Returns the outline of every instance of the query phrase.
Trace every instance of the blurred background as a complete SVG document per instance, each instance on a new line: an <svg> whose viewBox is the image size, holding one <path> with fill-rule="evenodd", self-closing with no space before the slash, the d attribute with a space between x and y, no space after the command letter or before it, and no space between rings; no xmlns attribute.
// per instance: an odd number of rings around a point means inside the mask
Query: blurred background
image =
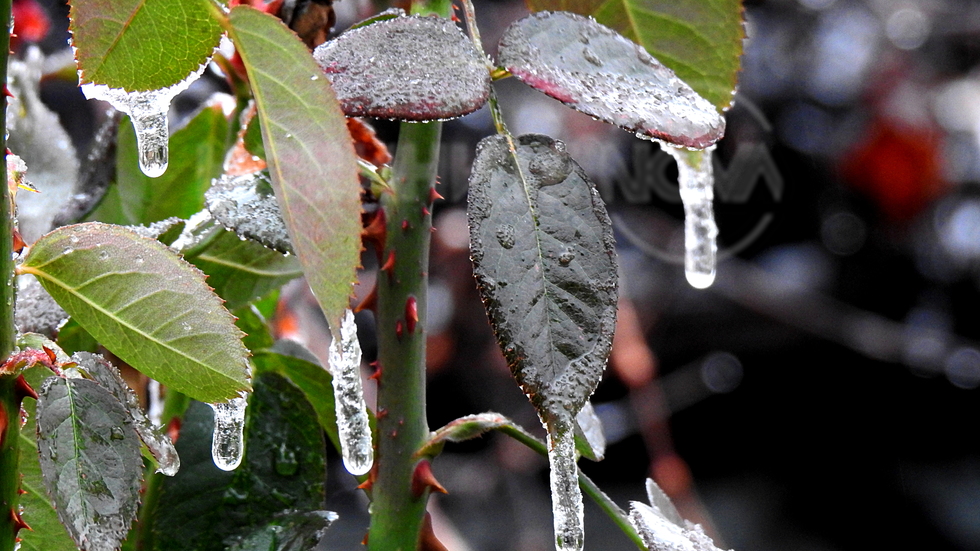
<svg viewBox="0 0 980 551"><path fill-rule="evenodd" d="M613 216L620 256L621 294L619 325L607 376L592 399L609 441L604 462L582 461L582 469L625 509L629 500L646 501L643 480L652 476L675 501L684 516L706 525L720 547L742 550L840 551L874 549L980 550L980 285L980 3L970 0L773 0L745 2L746 36L739 89L716 155L716 211L720 229L718 279L708 291L693 290L684 279L682 212L676 188L676 168L657 146L566 108L511 78L497 83L502 108L513 133L538 132L565 141L571 154L593 178ZM540 425L497 350L471 276L465 210L466 184L476 142L493 132L486 109L445 125L440 190L446 199L436 204L428 319L429 423L433 428L468 414L496 410L541 435ZM546 461L505 437L494 435L448 448L433 467L449 494L432 500L437 532L451 551L532 551L553 549ZM67 5L53 0L16 0L19 57L34 43L56 59L67 55ZM101 113L83 100L69 73L54 71L41 82L40 97L58 116L83 159ZM356 549L367 524L366 501L335 459L328 507L341 515L321 549ZM282 329L320 353L327 342L303 284L288 287ZM485 48L491 54L505 26L527 13L519 1L476 1ZM612 551L636 548L587 500L587 549ZM336 32L378 9L368 0L338 1ZM174 108L188 112L218 85L202 78ZM373 320L369 311L357 317L367 362L373 359ZM398 125L377 120L378 135L393 145ZM373 254L366 254L361 291L371 288Z"/></svg>

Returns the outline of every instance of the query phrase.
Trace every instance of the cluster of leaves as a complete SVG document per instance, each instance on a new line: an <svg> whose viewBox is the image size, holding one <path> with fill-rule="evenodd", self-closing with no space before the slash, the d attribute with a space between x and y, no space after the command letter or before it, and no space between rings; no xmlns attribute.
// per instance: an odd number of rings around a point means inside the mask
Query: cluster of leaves
<svg viewBox="0 0 980 551"><path fill-rule="evenodd" d="M361 251L361 174L384 185L383 171L358 160L345 116L438 120L465 115L492 100L491 74L501 74L451 20L386 11L311 52L280 19L241 4L226 10L209 0L73 0L71 12L80 81L133 91L155 90L177 84L209 60L223 32L235 43L237 59L223 63L240 105L230 118L215 103L206 106L170 138L170 169L160 178L150 180L137 170L137 143L127 125L120 126L115 183L86 223L60 228L37 240L17 269L36 278L73 319L61 332L58 344L28 339L22 346L54 355L26 372L39 390L36 442L29 426L23 434L24 513L35 530L22 533L24 549L114 549L126 538L137 515L143 549L308 549L333 518L323 510L324 435L338 444L329 372L273 341L265 321L279 286L304 274L331 326L336 328L347 306ZM600 379L615 325L616 269L611 226L592 184L559 142L545 136L510 136L493 105L500 133L481 142L473 170L470 218L478 283L505 355L542 418L568 428ZM503 35L498 59L506 72L567 105L628 130L681 145L702 147L719 139L724 127L716 107L727 108L733 88L741 33L738 0L673 3L643 0L609 4L563 6L546 0L534 9L568 9L599 18L647 49L586 17L564 12L540 12L518 22ZM209 458L210 418L204 405L169 399L163 422L182 418L177 446L184 465L174 479L151 475L142 512L138 504L143 478L140 437L149 445L160 439L133 429L145 423L111 363L83 353L97 344L166 387L171 396L215 403L252 391L246 430L248 445L243 467L231 474L216 469ZM437 433L428 448L493 429L516 430L508 421ZM248 218L281 216L288 238L245 229ZM252 168L224 161L235 148L262 159ZM204 198L213 181L228 183L233 193L221 197L218 185ZM228 196L240 198L248 187L250 199L228 208ZM583 444L584 455L599 457L596 447ZM650 55L651 51L682 76L682 80ZM245 115L248 98L254 101L254 119ZM654 41L650 28L670 31ZM203 223L193 215L211 210Z"/></svg>

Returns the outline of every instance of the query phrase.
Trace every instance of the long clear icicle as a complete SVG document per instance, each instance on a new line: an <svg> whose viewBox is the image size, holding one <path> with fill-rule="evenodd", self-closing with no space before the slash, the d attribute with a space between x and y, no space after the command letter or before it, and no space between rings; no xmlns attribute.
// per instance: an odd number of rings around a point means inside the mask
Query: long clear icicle
<svg viewBox="0 0 980 551"><path fill-rule="evenodd" d="M550 481L552 498L556 549L560 551L581 551L584 547L584 508L582 496L578 481L578 472L575 453L574 426L571 419L554 420L548 424L548 451L550 467Z"/></svg>
<svg viewBox="0 0 980 551"><path fill-rule="evenodd" d="M685 274L690 285L699 289L707 288L713 283L716 275L717 237L718 231L714 216L713 205L713 190L714 182L712 162L712 153L716 146L711 146L701 151L693 151L660 141L663 150L670 154L677 161L679 189L685 213Z"/></svg>
<svg viewBox="0 0 980 551"><path fill-rule="evenodd" d="M373 446L360 375L361 351L357 337L357 330L352 311L348 309L345 313L339 329L331 327L332 339L329 350L328 363L332 375L339 436L345 468L353 475L360 475L368 473L373 465Z"/></svg>
<svg viewBox="0 0 980 551"><path fill-rule="evenodd" d="M244 453L244 436L245 414L247 403L245 395L241 395L226 402L210 404L214 412L214 425L212 443L212 457L216 466L225 471L235 470L241 463Z"/></svg>
<svg viewBox="0 0 980 551"><path fill-rule="evenodd" d="M82 85L81 89L87 99L95 99L107 101L118 110L130 116L136 133L140 167L144 174L152 178L159 177L166 171L168 163L168 149L169 133L167 117L171 102L176 95L185 90L204 72L205 64L200 69L190 75L184 80L172 86L158 90L129 92L125 90L91 83Z"/></svg>

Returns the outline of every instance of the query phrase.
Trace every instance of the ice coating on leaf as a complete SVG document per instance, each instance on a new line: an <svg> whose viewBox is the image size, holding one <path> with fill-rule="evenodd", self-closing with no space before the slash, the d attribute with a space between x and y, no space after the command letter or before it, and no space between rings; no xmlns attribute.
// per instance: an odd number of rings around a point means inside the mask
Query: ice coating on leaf
<svg viewBox="0 0 980 551"><path fill-rule="evenodd" d="M659 510L642 503L633 501L630 508L629 519L643 541L650 551L720 551L700 525L686 521L681 525L676 524L663 515Z"/></svg>
<svg viewBox="0 0 980 551"><path fill-rule="evenodd" d="M713 191L714 181L712 163L713 145L702 152L693 152L661 141L662 148L677 161L679 190L685 213L685 275L690 285L698 289L705 289L713 283L716 275L717 238L718 232L713 209Z"/></svg>
<svg viewBox="0 0 980 551"><path fill-rule="evenodd" d="M218 223L242 237L253 240L271 249L284 253L292 253L292 247L286 227L281 215L280 207L273 192L267 171L237 176L224 175L213 181L212 186L205 194L206 206Z"/></svg>
<svg viewBox="0 0 980 551"><path fill-rule="evenodd" d="M241 463L244 453L244 430L247 401L245 396L241 395L226 402L209 404L214 411L214 426L212 440L212 457L215 465L222 470L229 471L235 470Z"/></svg>
<svg viewBox="0 0 980 551"><path fill-rule="evenodd" d="M698 94L640 46L592 19L565 12L538 12L516 22L505 31L499 46L499 62L518 79L577 110L630 131L689 147L704 147L719 140L724 132L725 122L713 105Z"/></svg>
<svg viewBox="0 0 980 551"><path fill-rule="evenodd" d="M76 365L91 379L110 392L121 403L133 420L135 430L140 438L157 460L158 466L157 471L168 476L174 476L180 468L180 459L170 438L154 426L141 407L138 398L113 365L99 355L86 352L79 352L71 356Z"/></svg>
<svg viewBox="0 0 980 551"><path fill-rule="evenodd" d="M577 448L581 454L595 461L603 460L606 447L606 438L601 421L590 402L588 400L576 416L575 421L576 425L575 434L577 441Z"/></svg>
<svg viewBox="0 0 980 551"><path fill-rule="evenodd" d="M562 143L540 135L527 135L514 139L516 156L512 155L509 136L496 135L484 139L479 145L469 184L469 212L471 253L479 288L498 341L515 377L545 421L562 416L571 419L582 408L600 380L610 350L616 315L618 276L614 240L610 222L601 199L582 169L569 157Z"/></svg>
<svg viewBox="0 0 980 551"><path fill-rule="evenodd" d="M37 333L54 338L62 324L67 320L68 315L43 288L36 278L30 277L25 277L17 279L18 291L16 295L15 324L19 333Z"/></svg>
<svg viewBox="0 0 980 551"><path fill-rule="evenodd" d="M171 102L176 95L185 90L203 73L206 65L202 65L199 70L191 74L184 80L172 86L158 90L130 92L120 88L113 88L103 85L89 83L81 86L82 91L86 98L107 101L118 110L129 115L133 123L137 139L139 154L139 166L145 175L152 178L161 176L167 170L169 131L167 117Z"/></svg>
<svg viewBox="0 0 980 551"><path fill-rule="evenodd" d="M684 526L684 521L674 505L666 494L651 478L646 479L646 489L649 502L652 508L656 509L660 514L678 526Z"/></svg>
<svg viewBox="0 0 980 551"><path fill-rule="evenodd" d="M548 440L548 451L550 467L550 483L552 498L556 551L581 551L584 547L584 506L578 480L578 470L575 458L574 432L568 418L555 423L549 423Z"/></svg>
<svg viewBox="0 0 980 551"><path fill-rule="evenodd" d="M331 328L332 339L330 344L328 361L333 383L335 406L339 436L345 468L355 476L365 474L372 468L374 462L372 439L360 375L361 354L353 312L348 309L345 313L339 328Z"/></svg>
<svg viewBox="0 0 980 551"><path fill-rule="evenodd" d="M413 121L441 120L458 117L479 109L489 98L490 78L486 62L470 41L451 20L437 17L409 16L383 20L351 30L317 48L313 55L330 79L345 114L349 116L368 116Z"/></svg>

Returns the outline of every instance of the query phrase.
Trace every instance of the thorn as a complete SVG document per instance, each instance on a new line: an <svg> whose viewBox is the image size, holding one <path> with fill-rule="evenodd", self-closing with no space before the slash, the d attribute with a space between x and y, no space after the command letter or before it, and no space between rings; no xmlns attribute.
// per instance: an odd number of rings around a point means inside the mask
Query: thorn
<svg viewBox="0 0 980 551"><path fill-rule="evenodd" d="M416 466L412 476L411 488L413 495L417 498L421 498L427 488L440 493L448 494L447 490L437 481L433 474L429 460L423 458Z"/></svg>
<svg viewBox="0 0 980 551"><path fill-rule="evenodd" d="M395 262L395 254L394 250L390 251L387 259L381 267L381 271L386 271L391 278Z"/></svg>
<svg viewBox="0 0 980 551"><path fill-rule="evenodd" d="M423 217L428 216L431 214L429 209L425 206L423 206L422 209L422 213Z"/></svg>
<svg viewBox="0 0 980 551"><path fill-rule="evenodd" d="M396 328L395 326L396 337L400 340L403 334L403 323L401 320L397 320L399 321L396 321Z"/></svg>
<svg viewBox="0 0 980 551"><path fill-rule="evenodd" d="M405 314L407 329L409 333L414 333L417 324L419 320L416 297L410 296L407 300L405 306Z"/></svg>
<svg viewBox="0 0 980 551"><path fill-rule="evenodd" d="M51 349L47 347L42 345L42 349L48 357L51 362L52 363L56 363L57 359L57 356L55 352Z"/></svg>
<svg viewBox="0 0 980 551"><path fill-rule="evenodd" d="M8 89L6 84L4 84L3 87L3 95L7 97L13 98L15 97Z"/></svg>
<svg viewBox="0 0 980 551"><path fill-rule="evenodd" d="M16 510L10 509L11 518L12 522L15 528L15 533L22 529L25 529L33 531L31 527L23 520L20 514L15 511Z"/></svg>
<svg viewBox="0 0 980 551"><path fill-rule="evenodd" d="M376 380L380 381L380 378L382 373L382 369L380 364L376 361L371 363L368 365L375 368L374 372L367 378L370 380Z"/></svg>
<svg viewBox="0 0 980 551"><path fill-rule="evenodd" d="M421 529L419 537L419 551L449 551L447 547L435 537L430 513L426 512Z"/></svg>
<svg viewBox="0 0 980 551"><path fill-rule="evenodd" d="M8 430L9 419L6 410L7 409L0 404L0 448L3 447Z"/></svg>
<svg viewBox="0 0 980 551"><path fill-rule="evenodd" d="M380 420L381 419L382 419L388 415L388 410L384 408L379 408L376 414L376 419Z"/></svg>
<svg viewBox="0 0 980 551"><path fill-rule="evenodd" d="M22 375L19 375L15 383L15 395L19 401L26 397L30 397L37 400L38 396L35 390L27 382Z"/></svg>
<svg viewBox="0 0 980 551"><path fill-rule="evenodd" d="M29 493L28 491L21 489L23 488L18 488L18 495L25 495Z"/></svg>
<svg viewBox="0 0 980 551"><path fill-rule="evenodd" d="M375 284L369 293L354 309L354 313L358 313L364 310L376 311L378 296L378 291L377 284Z"/></svg>
<svg viewBox="0 0 980 551"><path fill-rule="evenodd" d="M410 225L407 219L404 219L401 224L401 228L403 231L407 231L410 227Z"/></svg>
<svg viewBox="0 0 980 551"><path fill-rule="evenodd" d="M390 431L390 437L393 439L397 437L398 433L397 429Z"/></svg>
<svg viewBox="0 0 980 551"><path fill-rule="evenodd" d="M432 187L431 189L430 187L429 202L430 204L434 203L436 200L445 199L442 195L438 193L434 187Z"/></svg>
<svg viewBox="0 0 980 551"><path fill-rule="evenodd" d="M365 547L369 546L368 545L369 535L370 534L366 532L363 539L362 540L361 545Z"/></svg>
<svg viewBox="0 0 980 551"><path fill-rule="evenodd" d="M369 222L362 231L362 240L367 243L371 243L379 253L383 250L384 244L386 237L386 216L383 208L378 208Z"/></svg>
<svg viewBox="0 0 980 551"><path fill-rule="evenodd" d="M13 234L13 251L19 254L23 249L26 245L18 229L14 227Z"/></svg>
<svg viewBox="0 0 980 551"><path fill-rule="evenodd" d="M173 417L167 425L166 432L173 444L177 444L176 443L179 437L182 422L180 417Z"/></svg>

